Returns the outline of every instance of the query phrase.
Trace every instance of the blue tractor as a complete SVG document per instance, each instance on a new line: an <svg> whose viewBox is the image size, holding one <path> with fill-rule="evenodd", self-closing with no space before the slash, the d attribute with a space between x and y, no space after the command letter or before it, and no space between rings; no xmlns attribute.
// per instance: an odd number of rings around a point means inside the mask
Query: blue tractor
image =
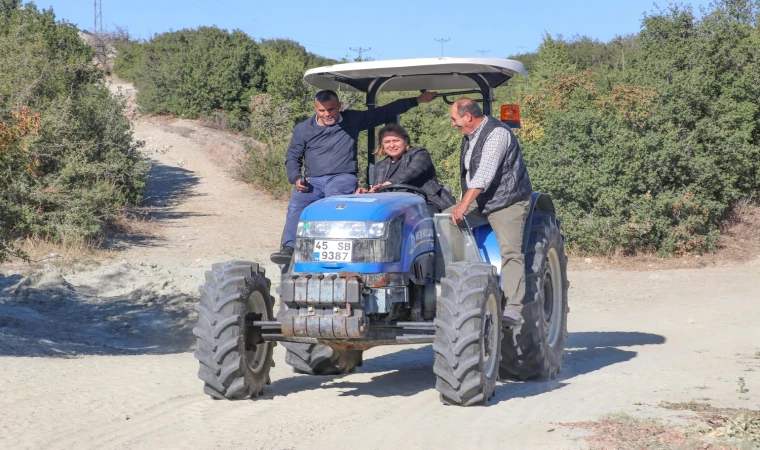
<svg viewBox="0 0 760 450"><path fill-rule="evenodd" d="M567 335L568 287L564 241L550 196L534 192L523 238L526 288L521 323L504 322L501 315L506 302L500 287L501 256L494 232L489 227L453 226L449 214L443 214L427 201L423 192L409 185L389 185L379 193L325 198L307 207L301 215L292 263L282 269L277 315L270 282L263 267L253 262L235 261L215 264L206 276L198 306L196 357L205 392L216 399L245 399L261 395L268 384L274 345L279 341L287 348L286 361L297 372L315 375L348 374L362 364L362 351L380 345L432 343L437 391L443 404L467 406L485 404L493 397L499 377L547 380L559 373ZM449 105L457 95L476 94L486 114L491 114L493 90L517 74L526 75L521 62L494 58L431 58L425 59L347 63L309 70L303 79L316 88L365 92L367 108L373 108L379 91L444 90L441 96ZM502 106L502 119L515 126L513 111L514 105ZM370 153L367 178L372 186L374 156ZM374 132L368 132L368 149L374 149Z"/></svg>

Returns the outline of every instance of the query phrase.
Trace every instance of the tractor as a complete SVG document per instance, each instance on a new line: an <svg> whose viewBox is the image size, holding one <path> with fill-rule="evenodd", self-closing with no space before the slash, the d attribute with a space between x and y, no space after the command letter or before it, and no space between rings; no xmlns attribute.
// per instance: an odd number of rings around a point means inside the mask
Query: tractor
<svg viewBox="0 0 760 450"><path fill-rule="evenodd" d="M273 296L271 282L260 264L244 261L232 261L214 264L200 289L195 356L199 362L198 376L204 383L204 392L216 399L247 399L261 395L270 381L274 345L281 341L286 349L286 361L298 373L314 375L348 375L362 365L363 351L375 346L432 343L436 388L444 405L485 405L494 395L498 378L550 380L560 371L567 336L568 288L564 240L550 195L533 192L522 245L525 262L525 296L522 302L522 321L503 321L502 311L507 303L500 286L501 257L494 232L489 225L473 228L466 224L454 225L449 214L444 214L427 200L424 192L410 185L388 185L376 193L328 197L307 206L300 218L292 263L280 267L280 284ZM346 63L307 70L303 80L316 88L365 93L367 109L375 108L378 92L437 90L444 101L451 105L456 96L470 94L480 102L485 115L491 115L494 89L517 75L527 76L521 62L496 58L440 58L432 58ZM516 105L502 105L501 120L513 127L519 127L519 110ZM367 180L373 186L375 134L369 129ZM279 309L275 315L275 295L279 297Z"/></svg>

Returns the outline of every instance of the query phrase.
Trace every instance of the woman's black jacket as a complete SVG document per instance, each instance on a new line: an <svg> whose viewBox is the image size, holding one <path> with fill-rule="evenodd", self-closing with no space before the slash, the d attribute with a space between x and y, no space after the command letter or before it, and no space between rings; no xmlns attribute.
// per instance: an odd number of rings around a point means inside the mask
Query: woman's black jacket
<svg viewBox="0 0 760 450"><path fill-rule="evenodd" d="M392 164L389 156L377 163L375 167L375 183L379 184L389 181L393 184L408 184L419 188L426 193L429 201L437 205L442 211L456 203L455 199L448 188L438 183L435 170L429 152L423 147L410 147L395 164L401 164L393 175L388 177Z"/></svg>

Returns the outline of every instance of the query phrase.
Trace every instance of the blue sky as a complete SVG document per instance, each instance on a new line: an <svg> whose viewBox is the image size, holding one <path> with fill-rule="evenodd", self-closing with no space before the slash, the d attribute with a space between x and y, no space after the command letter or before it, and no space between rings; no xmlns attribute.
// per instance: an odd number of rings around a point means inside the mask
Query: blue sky
<svg viewBox="0 0 760 450"><path fill-rule="evenodd" d="M253 38L288 38L298 41L313 53L332 58L353 57L357 54L350 48L372 48L364 55L377 59L407 58L437 56L441 55L441 43L434 39L449 39L442 45L445 56L480 56L479 51L487 51L484 56L499 57L535 50L540 43L544 32L567 37L580 34L606 41L616 36L639 32L643 13L653 11L656 6L652 0L546 0L534 2L474 2L443 0L433 2L386 0L379 2L359 1L289 0L273 1L215 0L102 0L103 28L113 29L115 25L127 27L133 37L148 38L155 33L207 25L228 29L241 29ZM39 9L52 7L59 19L65 19L88 31L93 26L93 0L36 0ZM710 0L689 1L696 11ZM492 11L483 12L478 9L491 5ZM661 1L659 6L666 6L668 1Z"/></svg>

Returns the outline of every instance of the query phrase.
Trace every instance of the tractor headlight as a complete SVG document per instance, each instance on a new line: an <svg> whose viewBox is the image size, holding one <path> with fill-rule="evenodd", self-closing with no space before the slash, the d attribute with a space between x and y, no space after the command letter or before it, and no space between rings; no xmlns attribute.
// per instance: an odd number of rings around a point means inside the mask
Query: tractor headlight
<svg viewBox="0 0 760 450"><path fill-rule="evenodd" d="M388 229L388 222L356 221L302 221L298 223L297 234L298 237L311 238L366 238L372 239L385 237Z"/></svg>

